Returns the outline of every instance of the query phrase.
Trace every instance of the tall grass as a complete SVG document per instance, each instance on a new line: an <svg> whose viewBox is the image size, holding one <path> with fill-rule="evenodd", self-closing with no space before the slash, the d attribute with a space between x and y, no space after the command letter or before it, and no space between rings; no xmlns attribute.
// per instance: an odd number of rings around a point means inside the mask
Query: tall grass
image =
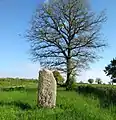
<svg viewBox="0 0 116 120"><path fill-rule="evenodd" d="M86 94L85 95L81 94L77 94L79 93L72 91L68 92L64 90L66 89L60 88L59 89L58 87L56 108L52 109L42 108L40 108L36 106L37 102L36 100L37 96L37 81L25 80L20 80L17 82L14 80L10 80L6 79L4 80L0 80L0 83L3 85L0 85L0 88L5 89L0 91L0 120L115 120L116 116L116 109L115 105L110 106L107 108L105 108L101 107L101 103L100 102L99 97L96 97L93 95L90 96ZM19 89L20 87L18 86L22 86L25 88L23 89ZM102 87L106 87L105 85ZM7 91L4 90L8 89L7 90Z"/></svg>
<svg viewBox="0 0 116 120"><path fill-rule="evenodd" d="M95 100L85 96L77 94L76 92L69 92L62 90L63 89L58 90L57 97L57 105L55 109L52 109L38 108L36 105L37 102L36 99L37 94L36 89L32 91L11 91L7 92L3 91L0 92L0 120L115 120L116 116L114 114L116 109L113 108L109 110L100 108L98 99ZM113 110L113 114L112 112Z"/></svg>

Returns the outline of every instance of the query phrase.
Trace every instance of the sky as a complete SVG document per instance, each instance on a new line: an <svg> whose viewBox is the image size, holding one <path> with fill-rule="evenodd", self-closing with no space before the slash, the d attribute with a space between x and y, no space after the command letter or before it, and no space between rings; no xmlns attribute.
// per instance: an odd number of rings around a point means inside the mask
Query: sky
<svg viewBox="0 0 116 120"><path fill-rule="evenodd" d="M24 36L24 35L29 27L31 18L39 4L40 4L45 1L43 0L1 0L0 3L0 77L11 77L32 78L37 78L40 67L39 62L35 63L33 63L30 59L29 48L30 48L29 44ZM106 65L108 65L113 58L116 57L116 49L115 44L116 46L116 39L115 41L116 35L116 28L115 30L116 24L116 17L115 10L116 0L90 0L91 9L95 12L98 13L103 10L106 9L107 22L104 24L101 31L104 35L104 37L109 45L109 47L104 50L105 51L99 54L103 57L103 58L93 64L90 64L91 69L84 71L82 71L80 76L78 77L78 81L82 81L81 80L86 82L89 78L94 78L98 77L102 79L103 81L107 83L109 81L109 77L106 76L103 71Z"/></svg>

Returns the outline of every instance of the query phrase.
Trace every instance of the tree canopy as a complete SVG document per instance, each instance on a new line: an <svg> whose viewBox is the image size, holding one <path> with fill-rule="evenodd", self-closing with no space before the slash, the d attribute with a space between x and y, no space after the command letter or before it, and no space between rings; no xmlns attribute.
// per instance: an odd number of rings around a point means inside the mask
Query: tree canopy
<svg viewBox="0 0 116 120"><path fill-rule="evenodd" d="M102 82L101 78L96 78L95 82L98 84L102 84Z"/></svg>
<svg viewBox="0 0 116 120"><path fill-rule="evenodd" d="M116 82L116 58L113 58L113 60L111 60L109 65L106 66L104 71L107 76L111 76L110 77L113 81L111 82Z"/></svg>
<svg viewBox="0 0 116 120"><path fill-rule="evenodd" d="M60 73L60 72L55 70L54 72L53 70L53 74L55 78L58 85L60 85L64 83L64 79Z"/></svg>
<svg viewBox="0 0 116 120"><path fill-rule="evenodd" d="M94 81L94 79L90 79L92 78L88 79L88 81L91 85Z"/></svg>
<svg viewBox="0 0 116 120"><path fill-rule="evenodd" d="M88 67L89 63L94 61L95 60L99 57L97 53L98 51L106 45L100 35L100 30L102 23L106 21L106 17L104 13L102 12L98 15L91 11L86 8L84 3L80 0L50 0L50 2L46 4L45 4L36 10L36 14L34 16L32 20L31 28L29 29L27 37L31 45L31 52L33 60L35 61L39 60L40 64L42 67L46 67L50 69L54 69L59 70L66 72L67 76L66 84L68 85L69 84L71 75L73 71L80 70L85 68Z"/></svg>

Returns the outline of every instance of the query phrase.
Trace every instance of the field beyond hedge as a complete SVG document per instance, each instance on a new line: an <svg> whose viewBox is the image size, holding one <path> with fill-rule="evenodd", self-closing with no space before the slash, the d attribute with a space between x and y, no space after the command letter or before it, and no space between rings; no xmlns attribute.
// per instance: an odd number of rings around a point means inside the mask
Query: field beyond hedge
<svg viewBox="0 0 116 120"><path fill-rule="evenodd" d="M115 105L112 105L107 107L103 107L101 106L101 102L98 96L90 95L86 93L71 91L64 91L66 90L62 88L58 88L57 97L57 105L55 109L51 109L39 108L36 106L37 101L36 100L37 94L37 90L36 85L37 87L37 82L29 81L28 82L24 80L25 86L21 87L25 89L21 89L9 89L9 91L7 90L8 91L1 90L0 93L0 120L115 120L116 118L116 109ZM18 84L13 84L14 87L15 85L18 88ZM7 86L4 87L5 89L7 88L8 89ZM9 88L13 87L12 86L8 86ZM29 86L28 84L29 82Z"/></svg>

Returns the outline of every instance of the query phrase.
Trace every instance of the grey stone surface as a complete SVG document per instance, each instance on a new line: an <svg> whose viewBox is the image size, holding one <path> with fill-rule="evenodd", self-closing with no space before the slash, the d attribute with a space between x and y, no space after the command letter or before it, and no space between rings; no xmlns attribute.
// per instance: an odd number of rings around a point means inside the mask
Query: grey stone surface
<svg viewBox="0 0 116 120"><path fill-rule="evenodd" d="M56 83L56 81L53 75L52 71L44 69L40 71L39 74L38 90L38 100L37 98L38 105L43 106L41 107L46 107L51 108L56 106L56 88L57 90L56 86L57 88Z"/></svg>

